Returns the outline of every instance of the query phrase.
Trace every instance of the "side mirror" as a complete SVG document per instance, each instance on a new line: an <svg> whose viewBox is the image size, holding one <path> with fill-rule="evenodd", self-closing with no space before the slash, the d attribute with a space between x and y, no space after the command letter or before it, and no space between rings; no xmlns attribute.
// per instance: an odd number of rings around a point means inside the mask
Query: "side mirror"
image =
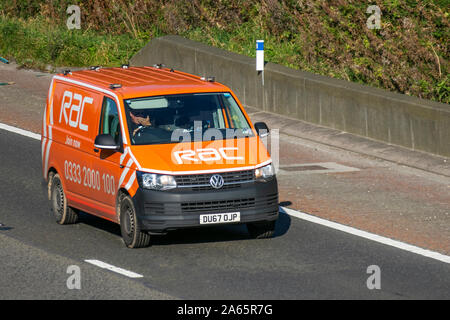
<svg viewBox="0 0 450 320"><path fill-rule="evenodd" d="M269 135L269 129L265 122L258 122L254 124L256 131L261 138L263 138Z"/></svg>
<svg viewBox="0 0 450 320"><path fill-rule="evenodd" d="M115 150L119 149L119 147L116 143L114 139L111 135L107 134L99 134L95 139L94 143L94 147L101 149L111 150Z"/></svg>

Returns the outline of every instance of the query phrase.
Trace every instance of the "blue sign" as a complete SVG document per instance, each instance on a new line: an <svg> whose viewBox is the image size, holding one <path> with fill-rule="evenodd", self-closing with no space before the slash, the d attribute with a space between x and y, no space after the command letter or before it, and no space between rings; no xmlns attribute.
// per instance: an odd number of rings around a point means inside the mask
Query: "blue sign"
<svg viewBox="0 0 450 320"><path fill-rule="evenodd" d="M264 41L258 40L256 44L257 44L256 49L257 50L264 50Z"/></svg>

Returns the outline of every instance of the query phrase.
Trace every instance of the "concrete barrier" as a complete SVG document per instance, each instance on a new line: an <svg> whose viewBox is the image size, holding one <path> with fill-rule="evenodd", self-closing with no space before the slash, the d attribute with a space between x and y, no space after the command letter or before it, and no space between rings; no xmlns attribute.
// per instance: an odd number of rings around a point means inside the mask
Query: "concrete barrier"
<svg viewBox="0 0 450 320"><path fill-rule="evenodd" d="M317 75L266 62L263 87L261 75L256 72L255 59L209 46L177 36L164 36L153 40L130 60L131 65L140 66L161 63L174 69L202 76L215 76L217 81L230 87L237 95L244 105L351 133L392 144L443 156L450 157L450 105L417 98L380 89Z"/></svg>

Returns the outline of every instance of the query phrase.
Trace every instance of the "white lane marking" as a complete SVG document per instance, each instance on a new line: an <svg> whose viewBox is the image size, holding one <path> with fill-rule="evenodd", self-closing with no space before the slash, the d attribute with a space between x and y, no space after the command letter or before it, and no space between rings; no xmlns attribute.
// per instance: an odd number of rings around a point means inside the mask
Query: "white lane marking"
<svg viewBox="0 0 450 320"><path fill-rule="evenodd" d="M293 210L288 208L280 207L281 211L289 215L308 221L341 231L374 241L417 254L450 264L450 257L436 252L425 249L394 240L374 234L336 223L301 212ZM1 129L20 134L38 140L42 139L40 135L18 128L1 123L0 124L0 129ZM93 262L97 260L89 260Z"/></svg>
<svg viewBox="0 0 450 320"><path fill-rule="evenodd" d="M41 140L41 135L25 130L12 126L1 123L0 124L0 129L1 129L15 133L32 138L37 140Z"/></svg>
<svg viewBox="0 0 450 320"><path fill-rule="evenodd" d="M310 215L306 213L283 207L280 207L280 211L297 218L311 222L321 225L344 232L377 242L383 244L420 255L426 257L450 264L450 256L445 255L440 253L425 249L412 245L364 231L327 220Z"/></svg>
<svg viewBox="0 0 450 320"><path fill-rule="evenodd" d="M131 278L143 278L143 275L135 273L131 271L114 266L98 260L93 259L95 260L83 260L86 262L92 264L101 268L109 270L120 274Z"/></svg>

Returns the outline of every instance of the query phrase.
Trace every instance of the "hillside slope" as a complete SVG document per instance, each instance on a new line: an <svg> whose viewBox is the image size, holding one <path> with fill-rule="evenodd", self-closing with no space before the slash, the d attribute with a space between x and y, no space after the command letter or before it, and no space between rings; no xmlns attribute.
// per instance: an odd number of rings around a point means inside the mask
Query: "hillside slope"
<svg viewBox="0 0 450 320"><path fill-rule="evenodd" d="M450 24L448 19L449 0L376 0L370 2L381 9L380 29L370 29L366 25L372 13L367 13L369 2L350 0L297 0L221 0L195 0L189 1L159 0L113 0L109 1L67 0L4 0L0 5L0 55L16 58L20 63L30 64L77 65L112 65L124 62L151 38L167 34L176 34L238 53L255 56L255 39L265 39L265 60L298 69L378 87L423 98L450 103L450 80L448 69ZM66 21L69 16L65 11L70 4L78 4L81 10L81 30L66 30Z"/></svg>

